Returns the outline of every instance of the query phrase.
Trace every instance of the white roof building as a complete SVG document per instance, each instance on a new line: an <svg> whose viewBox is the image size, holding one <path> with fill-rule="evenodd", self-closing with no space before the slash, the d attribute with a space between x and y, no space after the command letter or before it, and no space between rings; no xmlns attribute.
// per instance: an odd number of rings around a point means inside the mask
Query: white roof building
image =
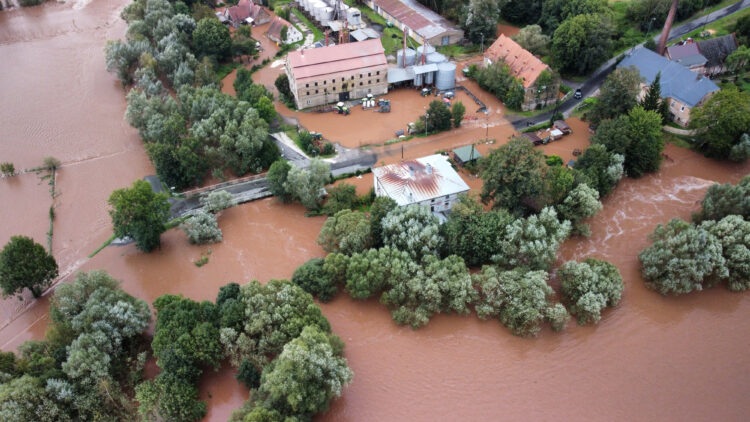
<svg viewBox="0 0 750 422"><path fill-rule="evenodd" d="M387 196L391 198L400 206L415 204L429 206L433 212L441 212L450 210L457 199L458 195L469 191L469 187L452 167L449 162L447 156L438 154L379 167L372 169L376 196Z"/></svg>

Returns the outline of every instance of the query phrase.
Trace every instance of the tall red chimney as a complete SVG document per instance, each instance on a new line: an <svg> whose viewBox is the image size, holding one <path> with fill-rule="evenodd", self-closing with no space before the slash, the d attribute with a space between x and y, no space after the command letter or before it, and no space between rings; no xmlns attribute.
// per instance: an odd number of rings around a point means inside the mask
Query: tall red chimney
<svg viewBox="0 0 750 422"><path fill-rule="evenodd" d="M402 67L405 68L406 66L406 47L407 31L405 26L404 25L403 41L402 60Z"/></svg>
<svg viewBox="0 0 750 422"><path fill-rule="evenodd" d="M328 47L328 30L326 30L325 33L325 42L324 46Z"/></svg>
<svg viewBox="0 0 750 422"><path fill-rule="evenodd" d="M425 63L425 56L426 44L426 40L423 36L422 52L421 63L423 66Z"/></svg>

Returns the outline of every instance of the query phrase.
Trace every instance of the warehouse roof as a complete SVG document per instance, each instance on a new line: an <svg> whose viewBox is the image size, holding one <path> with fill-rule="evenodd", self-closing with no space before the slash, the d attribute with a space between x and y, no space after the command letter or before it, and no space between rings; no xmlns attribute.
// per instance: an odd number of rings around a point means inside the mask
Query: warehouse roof
<svg viewBox="0 0 750 422"><path fill-rule="evenodd" d="M661 73L660 85L662 98L674 98L691 107L695 106L707 95L720 89L714 82L689 70L678 63L661 56L646 48L640 47L631 54L625 57L617 67L635 66L647 84L651 84L658 73Z"/></svg>
<svg viewBox="0 0 750 422"><path fill-rule="evenodd" d="M446 156L438 154L379 167L373 168L374 177L388 197L392 198L400 206L426 201L435 198L468 191L469 187L451 166Z"/></svg>
<svg viewBox="0 0 750 422"><path fill-rule="evenodd" d="M447 31L459 31L456 27L444 18L433 11L427 8L415 0L373 0L374 4L424 38L430 39Z"/></svg>
<svg viewBox="0 0 750 422"><path fill-rule="evenodd" d="M722 65L727 57L738 48L738 44L734 34L730 34L725 36L704 40L698 41L698 47L702 55L706 57L708 62L708 66L718 66Z"/></svg>
<svg viewBox="0 0 750 422"><path fill-rule="evenodd" d="M288 63L295 80L299 81L308 78L316 78L323 75L327 75L383 65L387 64L382 45L379 39L370 39L365 41L305 50L296 50L289 53L287 59Z"/></svg>

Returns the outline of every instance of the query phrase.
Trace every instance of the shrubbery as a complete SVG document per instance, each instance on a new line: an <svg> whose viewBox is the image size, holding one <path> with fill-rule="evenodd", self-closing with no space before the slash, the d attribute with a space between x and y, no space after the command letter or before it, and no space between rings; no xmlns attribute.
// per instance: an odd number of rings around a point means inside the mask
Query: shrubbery
<svg viewBox="0 0 750 422"><path fill-rule="evenodd" d="M605 261L590 258L582 262L568 261L558 270L557 275L561 282L563 296L569 305L570 312L577 317L579 324L596 323L600 320L602 310L608 306L616 306L620 301L624 285L618 269L613 265Z"/></svg>
<svg viewBox="0 0 750 422"><path fill-rule="evenodd" d="M326 252L340 252L349 255L363 251L369 248L372 244L370 223L368 217L363 213L359 211L352 211L347 208L338 212L333 216L328 218L323 226L316 242L321 245Z"/></svg>
<svg viewBox="0 0 750 422"><path fill-rule="evenodd" d="M193 244L201 244L221 242L223 238L221 229L220 230L215 216L202 210L198 210L197 212L181 225L187 236L190 243Z"/></svg>
<svg viewBox="0 0 750 422"><path fill-rule="evenodd" d="M294 283L310 294L318 297L321 302L329 302L338 292L338 285L333 279L331 275L324 268L325 260L318 258L313 258L302 265L295 270L291 280Z"/></svg>

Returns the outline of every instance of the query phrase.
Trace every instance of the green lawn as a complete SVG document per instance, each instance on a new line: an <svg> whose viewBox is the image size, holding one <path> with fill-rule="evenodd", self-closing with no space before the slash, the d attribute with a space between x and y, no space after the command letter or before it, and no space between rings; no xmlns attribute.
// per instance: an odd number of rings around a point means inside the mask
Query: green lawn
<svg viewBox="0 0 750 422"><path fill-rule="evenodd" d="M291 7L291 12L311 30L314 35L314 41L319 41L324 39L324 35L322 31L315 26L304 14L295 7Z"/></svg>
<svg viewBox="0 0 750 422"><path fill-rule="evenodd" d="M711 30L715 31L709 38L719 37L730 34L733 30L737 20L744 16L750 15L750 9L745 9L739 12L738 12L712 23L705 26L705 30ZM683 36L683 39L690 37L704 39L700 35L704 30L702 27Z"/></svg>

